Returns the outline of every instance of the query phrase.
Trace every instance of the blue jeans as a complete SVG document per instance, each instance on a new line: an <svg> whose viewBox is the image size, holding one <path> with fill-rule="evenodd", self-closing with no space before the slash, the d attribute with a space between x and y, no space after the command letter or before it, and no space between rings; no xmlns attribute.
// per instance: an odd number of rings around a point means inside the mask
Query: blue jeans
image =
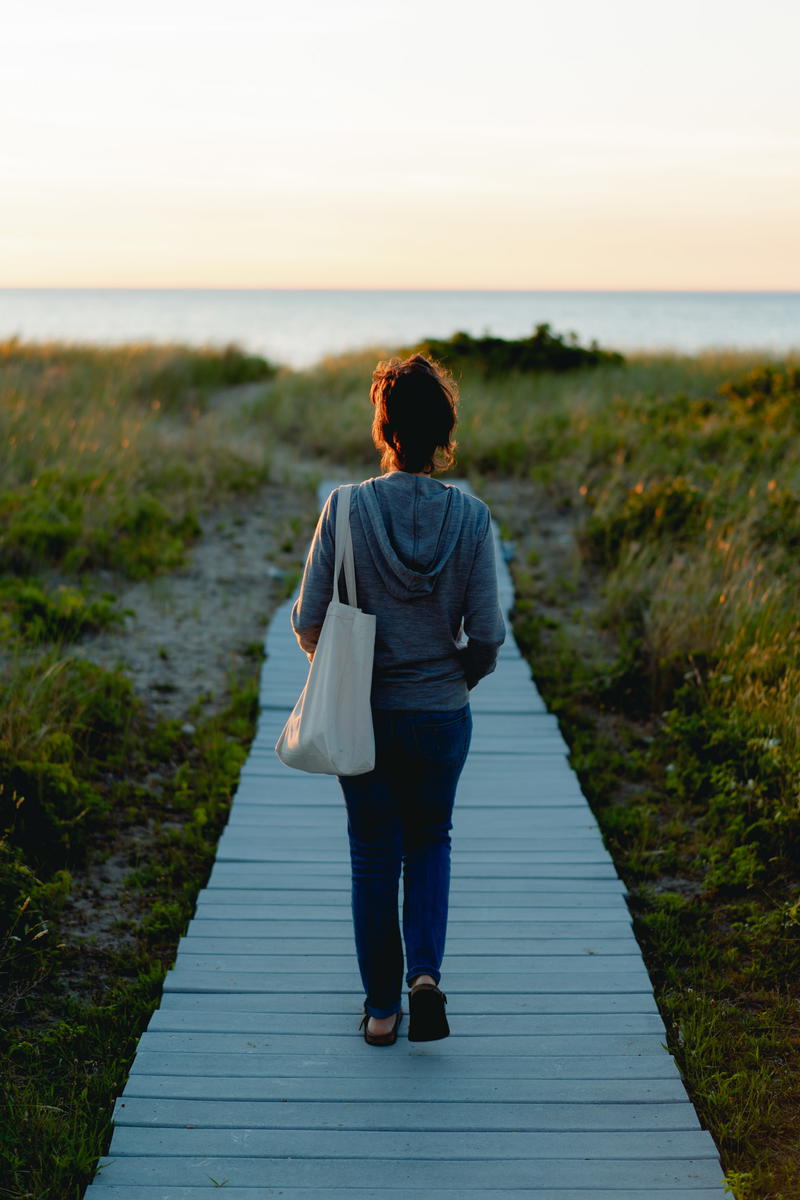
<svg viewBox="0 0 800 1200"><path fill-rule="evenodd" d="M352 909L357 959L366 996L365 1009L370 1016L387 1017L400 1010L404 960L398 912L399 879L402 866L404 889L402 927L407 962L406 983L425 973L439 983L446 933L450 876L450 828L456 788L468 751L473 728L469 704L455 711L430 711L373 709L376 755L375 770L358 776L339 776L347 811L352 877Z"/></svg>

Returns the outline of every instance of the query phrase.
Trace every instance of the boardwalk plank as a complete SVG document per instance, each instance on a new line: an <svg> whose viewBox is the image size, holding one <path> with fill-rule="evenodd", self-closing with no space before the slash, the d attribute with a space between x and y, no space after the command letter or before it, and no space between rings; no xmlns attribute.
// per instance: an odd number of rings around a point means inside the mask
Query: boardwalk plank
<svg viewBox="0 0 800 1200"><path fill-rule="evenodd" d="M585 1047L583 1053L573 1052L568 1055L515 1054L476 1056L432 1043L408 1049L400 1041L380 1059L365 1052L371 1047L348 1046L345 1054L340 1051L325 1053L305 1047L301 1053L256 1053L231 1055L223 1051L170 1051L139 1048L132 1067L132 1073L217 1077L306 1077L324 1075L361 1080L367 1095L374 1079L396 1078L419 1082L436 1078L487 1080L550 1079L592 1080L679 1079L673 1058L660 1050L656 1053L624 1056L597 1052Z"/></svg>
<svg viewBox="0 0 800 1200"><path fill-rule="evenodd" d="M126 1096L117 1101L113 1116L116 1126L209 1129L364 1130L386 1132L513 1132L685 1131L700 1128L691 1103L647 1104L581 1104L485 1102L423 1101L418 1097L408 1104L398 1100L376 1104L372 1098L353 1101L244 1101L155 1099Z"/></svg>
<svg viewBox="0 0 800 1200"><path fill-rule="evenodd" d="M449 918L449 933L456 933L469 927L478 937L481 932L500 932L507 924L514 923L514 932L527 936L542 936L541 926L546 925L552 936L583 936L582 929L597 936L621 936L630 926L630 915L618 910L607 911L600 904L596 909L543 907L515 902L504 906L476 905L452 909ZM219 905L211 898L198 907L197 922L235 919L246 923L243 934L258 935L256 925L270 922L273 930L264 928L264 934L274 931L276 922L326 922L325 933L352 933L352 922L348 911L343 917L342 909L323 904L287 905L274 904ZM344 926L334 931L330 927L335 921ZM201 934L205 931L198 923L197 932Z"/></svg>
<svg viewBox="0 0 800 1200"><path fill-rule="evenodd" d="M452 1035L451 1053L496 1056L551 1055L562 1056L571 1052L585 1055L594 1050L603 1055L656 1055L665 1039L659 1032L643 1034L621 1034L571 1033L563 1035L536 1034L529 1032L512 1037L497 1035L476 1035L467 1037L459 1032ZM309 1027L299 1033L248 1034L181 1031L177 1032L145 1031L140 1038L140 1048L157 1052L216 1052L231 1056L251 1054L255 1052L282 1054L311 1052L323 1056L341 1054L345 1044L343 1039L316 1033L309 1022ZM372 1047L367 1046L355 1030L350 1036L351 1052L363 1058Z"/></svg>
<svg viewBox="0 0 800 1200"><path fill-rule="evenodd" d="M655 1079L570 1079L546 1078L490 1079L460 1078L438 1074L424 1079L381 1075L370 1081L368 1103L391 1104L409 1102L491 1102L548 1105L566 1104L590 1107L596 1104L614 1105L666 1106L674 1103L683 1107L686 1101L685 1089L679 1077ZM364 1101L365 1090L362 1078L325 1075L282 1077L155 1075L132 1074L126 1084L124 1096L169 1099L252 1101Z"/></svg>
<svg viewBox="0 0 800 1200"><path fill-rule="evenodd" d="M592 1013L506 1014L499 1032L494 1014L466 1014L458 1012L458 1037L485 1035L511 1037L562 1034L658 1034L662 1039L666 1033L660 1015L652 1013ZM297 1033L296 1012L243 1012L196 1010L188 1011L159 1009L155 1011L148 1025L149 1032L268 1033ZM334 1013L318 1014L307 1023L316 1035L358 1037L353 1019L349 1013L338 1011Z"/></svg>
<svg viewBox="0 0 800 1200"><path fill-rule="evenodd" d="M337 870L326 870L324 876L309 868L297 868L291 864L272 868L268 873L257 867L240 866L217 862L212 869L205 892L220 888L236 889L240 888L283 887L286 879L302 878L302 887L311 889L332 886L331 879L338 880L337 886L350 886L349 864L341 863ZM547 880L537 877L525 879L524 886L527 891L551 894L570 893L593 894L617 899L625 894L624 884L617 877L600 880L595 879L575 881L556 876ZM497 885L490 877L480 877L471 869L468 873L463 866L451 879L451 889L472 888L492 891Z"/></svg>
<svg viewBox="0 0 800 1200"><path fill-rule="evenodd" d="M341 858L341 849L332 843L298 849L266 838L236 834L221 837L218 853L222 861L278 862L282 861L319 863L326 862L338 863ZM507 867L519 864L540 865L575 865L606 866L607 852L602 849L585 851L577 850L565 851L543 850L494 851L488 848L485 853L454 846L452 854L454 868L461 864L496 864L498 877L502 877Z"/></svg>
<svg viewBox="0 0 800 1200"><path fill-rule="evenodd" d="M476 958L505 956L516 953L527 956L553 956L590 954L599 956L640 955L638 944L631 931L626 938L596 938L584 935L567 938L548 937L521 939L480 939L448 937L447 965L466 956ZM216 957L224 954L254 956L285 955L298 951L307 956L323 956L333 953L350 957L352 953L351 940L345 935L335 938L314 936L317 927L311 922L306 935L298 934L287 937L255 938L227 934L206 937L195 929L181 941L178 953ZM302 936L302 945L297 944Z"/></svg>
<svg viewBox="0 0 800 1200"><path fill-rule="evenodd" d="M198 954L190 947L183 947L178 955L176 968L186 972L253 973L292 972L314 974L333 975L346 972L352 961L352 954L307 955L303 953L262 955ZM587 955L577 958L567 955L542 954L531 961L531 955L493 955L491 965L486 965L483 972L501 981L504 976L522 972L546 974L552 972L576 975L588 981L596 975L607 976L612 974L637 979L647 978L639 956L614 956L612 963L599 956ZM480 969L471 956L447 953L447 972L455 987L460 976L468 976Z"/></svg>
<svg viewBox="0 0 800 1200"><path fill-rule="evenodd" d="M460 990L451 997L449 1007L454 1014L489 1014L496 1016L518 1014L643 1013L658 1013L658 1008L650 991L631 993L606 993L589 991L566 993L507 993L495 991L490 994ZM325 993L308 993L297 995L270 992L254 993L202 993L168 992L163 995L159 1012L223 1011L232 1014L240 1012L341 1013L357 1014L356 1021L362 1014L362 993L355 989L349 998Z"/></svg>
<svg viewBox="0 0 800 1200"><path fill-rule="evenodd" d="M218 887L234 888L238 880L242 888L258 888L267 883L279 887L296 886L309 884L309 897L313 894L314 885L325 888L350 885L349 867L345 863L324 865L317 869L307 864L275 864L266 872L261 867L219 862L213 869L207 885L209 893ZM533 875L530 868L523 868L511 875L507 873L502 881L494 881L496 887L501 891L508 887L543 893L595 893L600 901L627 895L624 883L616 876L566 876L555 874L542 874L539 867L535 867ZM455 889L466 890L479 884L488 891L494 879L490 872L481 870L480 864L462 864L452 878L451 886Z"/></svg>
<svg viewBox="0 0 800 1200"><path fill-rule="evenodd" d="M469 885L451 885L449 907L451 913L455 910L486 907L488 892L504 907L553 908L568 906L572 909L587 910L586 915L590 916L600 910L600 919L630 919L630 912L621 896L607 895L600 902L597 892L552 892L507 882L501 887L495 880L472 880ZM323 906L350 901L350 882L335 887L318 880L319 887L304 886L292 888L266 885L260 888L224 889L205 889L198 896L197 909L213 901L219 906L236 905L244 909L256 904L276 904L293 905L311 899Z"/></svg>
<svg viewBox="0 0 800 1200"><path fill-rule="evenodd" d="M194 1155L176 1157L126 1156L103 1158L98 1190L130 1181L142 1187L194 1184L209 1190L212 1180L225 1180L226 1198L230 1196L229 1188L280 1188L287 1189L316 1187L324 1197L333 1189L374 1188L376 1179L392 1181L384 1195L394 1200L394 1189L405 1187L439 1192L441 1186L482 1195L486 1189L496 1188L499 1176L509 1189L550 1188L578 1188L590 1190L587 1200L593 1200L591 1189L617 1189L613 1200L627 1200L628 1189L649 1187L658 1198L663 1188L718 1189L714 1196L722 1200L721 1169L717 1161L707 1157L666 1160L661 1156L636 1160L592 1157L585 1160L553 1157L457 1160L370 1158L334 1159L309 1155L296 1157L222 1156L197 1150Z"/></svg>
<svg viewBox="0 0 800 1200"><path fill-rule="evenodd" d="M575 781L565 781L545 787L545 783L533 793L530 784L523 781L517 786L505 781L495 784L492 811L518 809L525 813L536 807L551 808L555 806L574 808L586 813L586 801ZM277 807L284 811L292 807L318 809L341 803L341 794L334 790L322 799L319 791L305 792L299 787L286 791L283 780L259 780L257 790L249 792L248 798L242 800L243 806L250 804L263 808ZM491 786L491 779L487 778L486 784L472 787L468 780L458 797L458 812L478 808L484 813L488 806L487 791Z"/></svg>
<svg viewBox="0 0 800 1200"><path fill-rule="evenodd" d="M485 832L475 810L465 812L458 828L451 835L455 849L476 847L484 834L494 849L510 849L514 841L527 848L545 847L559 849L559 843L567 843L567 849L576 843L582 848L605 847L600 829L578 817L572 808L566 811L542 807L535 816L528 814L514 823L514 815L506 810L499 812L491 834ZM342 806L328 811L317 809L287 810L251 808L239 811L229 825L230 831L261 837L279 838L286 845L330 843L346 848L346 817Z"/></svg>
<svg viewBox="0 0 800 1200"><path fill-rule="evenodd" d="M626 1189L623 1196L617 1189L606 1189L538 1188L532 1180L530 1187L507 1189L462 1186L458 1188L436 1187L436 1200L461 1200L464 1196L490 1200L606 1200L654 1200L654 1189ZM320 1188L294 1187L225 1187L225 1200L350 1200L384 1200L388 1194L392 1200L420 1200L419 1187L392 1187L390 1194L382 1187L375 1189L374 1185L355 1188L348 1184L342 1188L326 1185ZM152 1200L209 1200L209 1186L192 1187L163 1185L152 1190ZM720 1190L705 1188L659 1188L655 1194L659 1200L719 1200ZM110 1200L144 1200L139 1185L109 1185L102 1189Z"/></svg>
<svg viewBox="0 0 800 1200"><path fill-rule="evenodd" d="M164 983L164 991L221 992L260 992L293 993L309 991L324 992L350 992L358 984L355 964L350 971L256 972L227 972L189 968L179 965L168 973ZM518 971L485 973L469 970L463 973L463 986L468 985L471 990L491 994L496 991L529 993L534 992L566 992L586 990L616 992L650 990L651 986L646 972L619 971L616 966L611 969L600 963L601 970L587 971L536 968L522 974ZM452 991L457 980L449 985Z"/></svg>
<svg viewBox="0 0 800 1200"><path fill-rule="evenodd" d="M313 1128L313 1157L330 1159L381 1159L387 1157L414 1162L421 1160L562 1159L715 1159L713 1145L702 1131L523 1132L472 1131L469 1133L416 1131L412 1139L402 1132L373 1130L369 1139L349 1130L330 1131L311 1126L305 1129L170 1129L118 1126L111 1139L110 1155L259 1157L266 1159L309 1156L310 1149L308 1129Z"/></svg>

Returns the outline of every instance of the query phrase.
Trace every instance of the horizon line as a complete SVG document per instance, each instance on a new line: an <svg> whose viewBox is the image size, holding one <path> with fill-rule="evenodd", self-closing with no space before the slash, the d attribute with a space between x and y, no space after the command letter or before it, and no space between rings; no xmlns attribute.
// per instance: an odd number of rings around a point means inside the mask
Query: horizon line
<svg viewBox="0 0 800 1200"><path fill-rule="evenodd" d="M267 285L167 284L0 284L0 291L134 291L195 292L199 291L240 292L364 292L373 293L422 292L455 294L484 293L526 294L530 293L597 294L647 294L800 295L800 286L793 288L747 287L731 288L705 287L465 287L404 286L395 287Z"/></svg>

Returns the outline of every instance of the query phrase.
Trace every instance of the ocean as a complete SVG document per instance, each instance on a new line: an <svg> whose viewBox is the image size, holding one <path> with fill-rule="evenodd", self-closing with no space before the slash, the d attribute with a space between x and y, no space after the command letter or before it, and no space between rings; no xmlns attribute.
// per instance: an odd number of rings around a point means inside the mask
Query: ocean
<svg viewBox="0 0 800 1200"><path fill-rule="evenodd" d="M510 291L114 289L0 289L0 339L16 335L25 340L60 340L108 344L129 341L174 342L223 345L232 342L281 364L298 368L311 365L325 356L368 346L387 350L428 337L446 337L458 330L511 338L529 335L537 323L548 322L557 333L575 332L583 343L595 339L604 347L624 351L665 350L693 353L709 348L751 350L780 354L800 350L800 292Z"/></svg>

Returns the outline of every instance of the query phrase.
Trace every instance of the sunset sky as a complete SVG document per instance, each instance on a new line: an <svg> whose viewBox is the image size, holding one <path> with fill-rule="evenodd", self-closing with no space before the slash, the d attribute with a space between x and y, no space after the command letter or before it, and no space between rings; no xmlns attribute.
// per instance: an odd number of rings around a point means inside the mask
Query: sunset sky
<svg viewBox="0 0 800 1200"><path fill-rule="evenodd" d="M437 0L305 2L172 0L10 1L4 10L0 113L0 286L91 286L800 289L800 90L797 67L800 7L795 0L675 0L668 6L633 0L493 1Z"/></svg>

